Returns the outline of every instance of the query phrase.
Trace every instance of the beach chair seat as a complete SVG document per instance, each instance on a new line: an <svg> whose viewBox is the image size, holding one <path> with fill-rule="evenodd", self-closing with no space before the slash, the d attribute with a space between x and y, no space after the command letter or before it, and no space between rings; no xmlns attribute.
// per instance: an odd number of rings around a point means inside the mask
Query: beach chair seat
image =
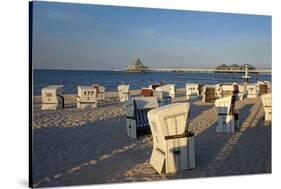
<svg viewBox="0 0 281 189"><path fill-rule="evenodd" d="M153 109L148 112L148 118L153 139L153 148L151 156L149 161L152 166L159 174L164 173L172 173L183 170L191 169L195 168L195 155L194 138L194 134L188 131L187 125L190 109L190 103L175 103L172 104Z"/></svg>
<svg viewBox="0 0 281 189"><path fill-rule="evenodd" d="M77 99L77 108L80 109L85 109L96 108L97 106L97 91L95 87L91 86L78 86L77 88L78 92Z"/></svg>
<svg viewBox="0 0 281 189"><path fill-rule="evenodd" d="M63 85L51 85L46 87L41 90L41 102L42 104L41 109L44 110L53 110L60 109L64 108L64 104L63 89Z"/></svg>
<svg viewBox="0 0 281 189"><path fill-rule="evenodd" d="M129 137L136 138L142 134L146 134L149 130L149 122L147 116L148 111L154 108L160 107L159 106L156 97L134 97L129 100L125 103L126 111L127 134Z"/></svg>
<svg viewBox="0 0 281 189"><path fill-rule="evenodd" d="M200 93L199 88L199 84L193 83L190 83L186 84L186 96L187 100L197 99L199 97Z"/></svg>
<svg viewBox="0 0 281 189"><path fill-rule="evenodd" d="M247 98L257 98L259 95L259 88L257 84L248 84L247 87Z"/></svg>
<svg viewBox="0 0 281 189"><path fill-rule="evenodd" d="M229 133L231 133L235 132L236 129L238 129L239 123L239 117L238 113L235 113L234 110L235 105L236 97L234 94L233 96L229 96L215 100L215 107L218 114L218 123L216 128L216 132Z"/></svg>
<svg viewBox="0 0 281 189"><path fill-rule="evenodd" d="M154 96L154 90L150 88L142 88L140 94L140 95L145 97Z"/></svg>
<svg viewBox="0 0 281 189"><path fill-rule="evenodd" d="M264 115L264 120L267 121L271 121L272 119L272 93L269 93L261 95L262 105L263 103Z"/></svg>
<svg viewBox="0 0 281 189"><path fill-rule="evenodd" d="M117 87L120 100L120 102L126 102L129 98L129 93L130 95L129 90L129 86L131 85L120 85Z"/></svg>
<svg viewBox="0 0 281 189"><path fill-rule="evenodd" d="M203 89L202 98L202 102L207 103L214 103L217 98L217 94L218 86L214 85L205 85Z"/></svg>
<svg viewBox="0 0 281 189"><path fill-rule="evenodd" d="M104 101L105 99L105 87L102 86L97 84L95 84L91 85L95 88L96 88L97 93L96 91L96 97L98 101Z"/></svg>

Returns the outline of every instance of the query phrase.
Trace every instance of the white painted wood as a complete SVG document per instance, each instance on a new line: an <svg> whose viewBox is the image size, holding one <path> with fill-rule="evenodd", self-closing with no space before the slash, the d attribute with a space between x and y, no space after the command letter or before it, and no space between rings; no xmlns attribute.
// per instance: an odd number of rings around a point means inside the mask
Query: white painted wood
<svg viewBox="0 0 281 189"><path fill-rule="evenodd" d="M62 109L64 106L63 88L63 85L51 85L46 87L41 90L41 102L42 104L41 109L44 110L51 110Z"/></svg>
<svg viewBox="0 0 281 189"><path fill-rule="evenodd" d="M199 97L199 84L193 83L189 83L187 84L186 85L186 96L187 100L191 100L196 99Z"/></svg>
<svg viewBox="0 0 281 189"><path fill-rule="evenodd" d="M218 113L218 124L216 128L216 132L228 133L232 133L235 132L235 128L237 128L239 124L239 120L237 120L235 119L234 110L234 105L235 101L233 102L232 96L228 96L228 97L221 98L216 100L215 102L215 106L216 110Z"/></svg>
<svg viewBox="0 0 281 189"><path fill-rule="evenodd" d="M160 86L155 89L156 91L160 91L163 92L163 97L170 96L171 98L175 98L175 92L176 94L175 89L175 85L173 84L168 84L166 85Z"/></svg>
<svg viewBox="0 0 281 189"><path fill-rule="evenodd" d="M190 105L189 103L173 103L175 104L166 105L152 110L148 112L148 117L151 130L153 138L153 150L151 158L150 163L155 169L159 173L172 173L177 171L190 169L195 167L194 141L193 137L189 137L185 134L187 129L186 127L189 113ZM165 154L165 163L162 168L159 168L159 163L155 162L155 159L162 159L164 155L158 155L161 157L152 157L157 155L159 153L155 153L157 150Z"/></svg>
<svg viewBox="0 0 281 189"><path fill-rule="evenodd" d="M97 97L96 99L97 93L96 88L95 88L92 86L78 86L77 89L78 93L77 98L77 108L80 109L87 109L96 108L97 106Z"/></svg>
<svg viewBox="0 0 281 189"><path fill-rule="evenodd" d="M265 121L272 121L272 93L266 93L268 94L261 95L261 98L262 102L265 115L264 118Z"/></svg>
<svg viewBox="0 0 281 189"><path fill-rule="evenodd" d="M117 87L120 100L120 102L126 102L129 98L129 89L130 85L120 85Z"/></svg>
<svg viewBox="0 0 281 189"><path fill-rule="evenodd" d="M259 96L258 85L256 84L248 84L247 87L247 98L257 98Z"/></svg>

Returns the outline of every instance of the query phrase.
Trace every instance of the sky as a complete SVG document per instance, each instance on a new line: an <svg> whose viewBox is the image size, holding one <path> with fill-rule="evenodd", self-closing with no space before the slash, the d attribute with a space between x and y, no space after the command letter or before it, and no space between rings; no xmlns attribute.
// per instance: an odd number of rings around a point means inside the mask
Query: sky
<svg viewBox="0 0 281 189"><path fill-rule="evenodd" d="M251 15L173 10L107 6L84 4L41 2L33 2L33 28L32 32L33 38L32 47L33 61L33 68L38 69L106 70L123 69L135 62L138 57L143 64L151 68L199 67L213 67L223 64L250 64L259 68L271 68L272 55L271 16Z"/></svg>

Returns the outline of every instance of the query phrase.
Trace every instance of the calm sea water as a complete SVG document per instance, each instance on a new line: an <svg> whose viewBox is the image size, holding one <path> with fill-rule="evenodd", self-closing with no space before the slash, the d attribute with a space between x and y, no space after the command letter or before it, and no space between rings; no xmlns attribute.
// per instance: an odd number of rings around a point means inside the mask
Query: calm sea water
<svg viewBox="0 0 281 189"><path fill-rule="evenodd" d="M77 93L77 85L86 85L99 84L106 87L106 91L116 91L118 85L123 84L130 84L130 89L139 89L153 83L156 83L161 81L165 84L176 84L176 88L186 87L185 86L186 83L193 83L212 84L232 82L242 83L241 76L244 74L220 73L201 73L179 72L160 72L138 73L128 73L116 71L92 71L70 70L33 70L33 87L34 95L40 95L42 88L48 85L55 84L60 84L64 85L64 93ZM252 74L251 82L255 82L259 80L264 81L264 80L271 81L271 74Z"/></svg>

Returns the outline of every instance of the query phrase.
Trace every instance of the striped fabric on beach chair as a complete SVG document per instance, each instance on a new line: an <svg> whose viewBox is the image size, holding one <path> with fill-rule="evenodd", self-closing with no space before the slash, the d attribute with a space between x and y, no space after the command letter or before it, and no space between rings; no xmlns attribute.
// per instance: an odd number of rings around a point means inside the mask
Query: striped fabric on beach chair
<svg viewBox="0 0 281 189"><path fill-rule="evenodd" d="M216 132L230 133L235 132L239 125L239 118L238 113L235 113L234 110L235 105L236 97L235 95L231 96L230 96L218 99L215 102L215 107L218 113L218 124L216 128Z"/></svg>
<svg viewBox="0 0 281 189"><path fill-rule="evenodd" d="M120 85L117 87L120 100L120 102L124 102L128 100L129 98L129 89L130 85Z"/></svg>
<svg viewBox="0 0 281 189"><path fill-rule="evenodd" d="M154 108L160 107L159 106L156 97L134 97L129 100L125 103L127 115L126 117L127 127L127 134L129 137L136 138L141 135L147 133L149 130L149 124L147 116L148 111Z"/></svg>
<svg viewBox="0 0 281 189"><path fill-rule="evenodd" d="M63 89L63 85L51 85L46 87L41 90L41 99L42 105L41 109L44 110L53 110L60 109L64 108L64 104Z"/></svg>
<svg viewBox="0 0 281 189"><path fill-rule="evenodd" d="M264 120L267 121L271 121L272 119L272 93L269 93L261 95L261 98L264 110L265 115L264 116Z"/></svg>
<svg viewBox="0 0 281 189"><path fill-rule="evenodd" d="M150 127L152 133L153 139L153 150L150 159L150 163L152 166L159 174L164 173L173 173L177 171L185 170L195 168L195 160L194 133L188 132L187 125L190 109L190 103L175 103L169 105L163 106L152 110L148 112L148 116Z"/></svg>
<svg viewBox="0 0 281 189"><path fill-rule="evenodd" d="M97 106L97 100L96 96L97 92L96 88L95 88L92 86L78 86L77 89L78 89L77 102L77 108L80 109L85 109L96 108Z"/></svg>

